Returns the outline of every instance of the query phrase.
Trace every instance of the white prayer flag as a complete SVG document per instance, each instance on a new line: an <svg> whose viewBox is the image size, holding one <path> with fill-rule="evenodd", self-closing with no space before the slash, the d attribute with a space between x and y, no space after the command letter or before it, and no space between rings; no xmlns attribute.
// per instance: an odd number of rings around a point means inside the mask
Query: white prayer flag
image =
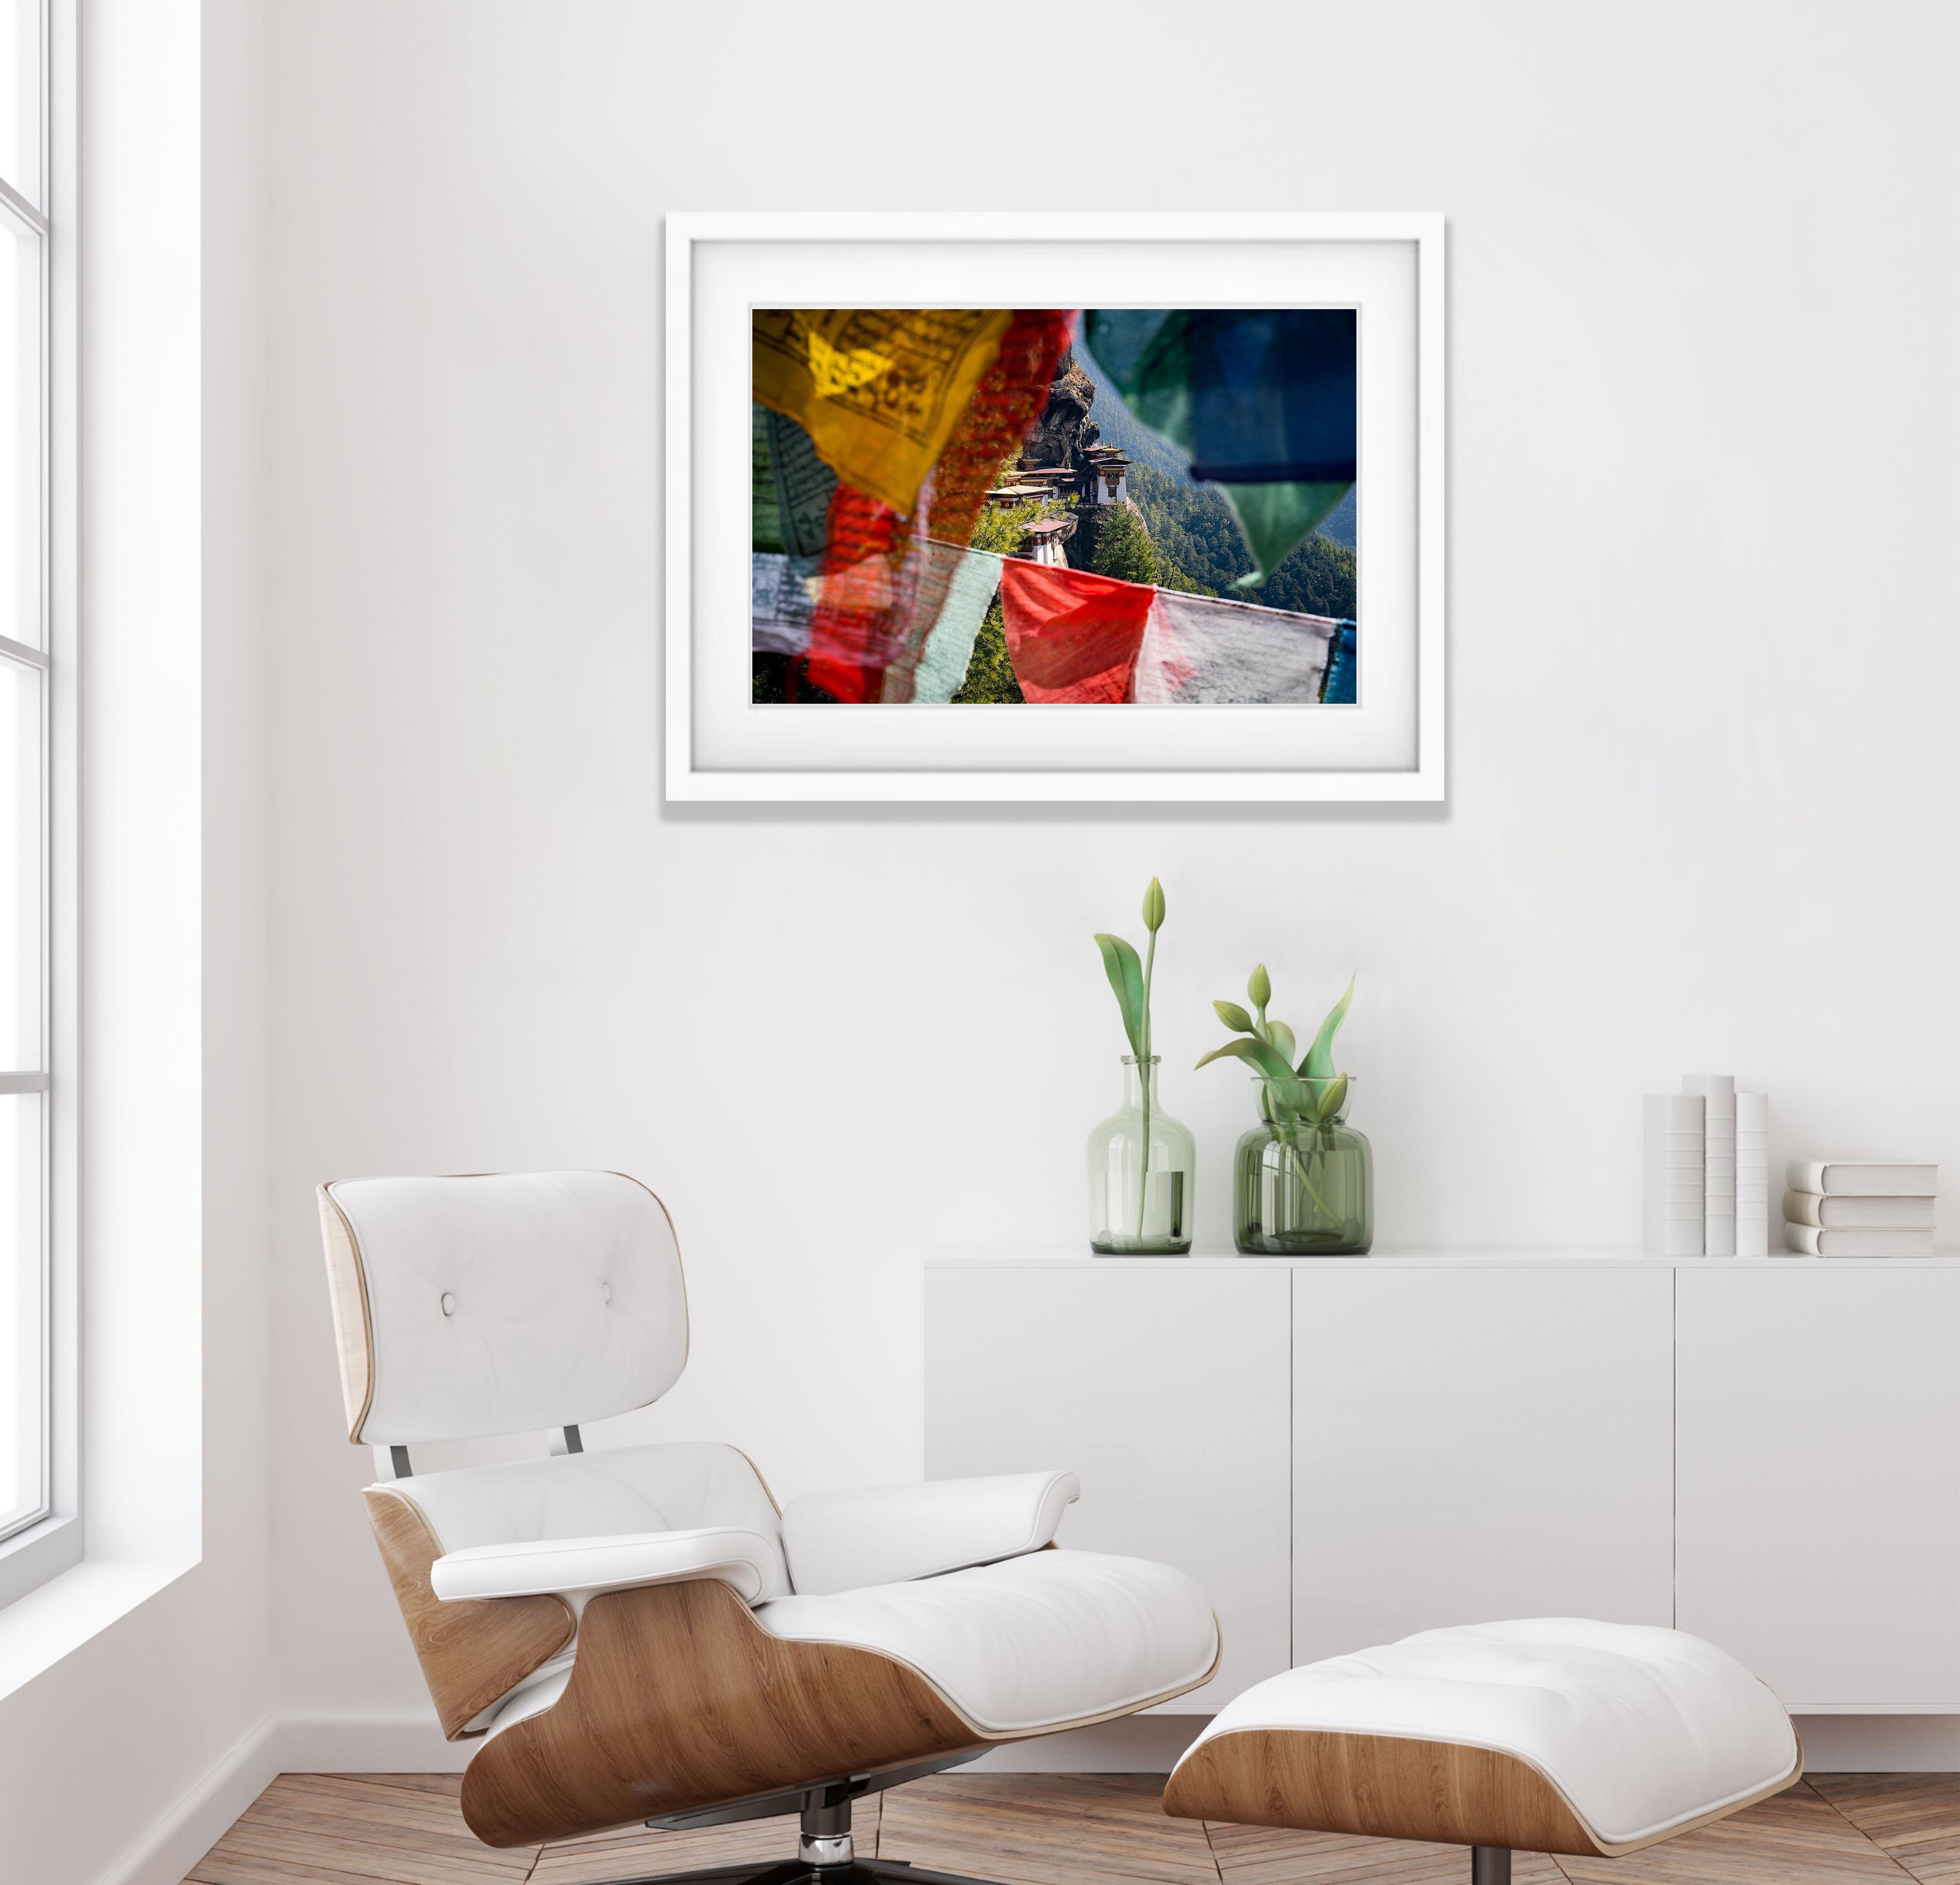
<svg viewBox="0 0 1960 1885"><path fill-rule="evenodd" d="M1151 606L1135 668L1130 699L1138 704L1319 702L1340 623L1333 619L1301 615L1241 602L1159 590Z"/></svg>

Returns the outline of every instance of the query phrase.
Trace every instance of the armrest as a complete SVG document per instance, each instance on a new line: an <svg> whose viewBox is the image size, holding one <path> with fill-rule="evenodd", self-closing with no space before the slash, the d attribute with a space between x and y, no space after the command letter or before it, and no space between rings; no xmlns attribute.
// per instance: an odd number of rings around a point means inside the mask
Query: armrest
<svg viewBox="0 0 1960 1885"><path fill-rule="evenodd" d="M1053 1471L823 1492L792 1500L783 1514L783 1543L794 1589L800 1594L823 1594L925 1578L964 1567L989 1563L1039 1549L1052 1540L1066 1505L1080 1498L1080 1482L1073 1472Z"/></svg>
<svg viewBox="0 0 1960 1885"><path fill-rule="evenodd" d="M429 1572L433 1593L443 1601L542 1594L589 1596L608 1589L671 1581L713 1578L730 1584L749 1604L781 1592L781 1572L775 1543L757 1533L739 1528L714 1527L658 1533L523 1541L461 1549L436 1559Z"/></svg>

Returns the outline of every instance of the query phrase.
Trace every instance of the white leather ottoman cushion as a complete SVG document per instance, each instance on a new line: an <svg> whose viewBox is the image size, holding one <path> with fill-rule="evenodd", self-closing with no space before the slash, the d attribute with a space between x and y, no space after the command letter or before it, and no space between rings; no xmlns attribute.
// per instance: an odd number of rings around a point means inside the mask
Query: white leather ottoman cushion
<svg viewBox="0 0 1960 1885"><path fill-rule="evenodd" d="M846 1645L879 1651L910 1665L933 1683L966 1720L988 1735L1034 1732L1131 1710L1182 1692L1208 1677L1218 1655L1217 1623L1203 1591L1184 1574L1155 1562L1084 1552L1043 1549L993 1565L829 1595L791 1595L759 1605L754 1613L762 1625L781 1638Z"/></svg>
<svg viewBox="0 0 1960 1885"><path fill-rule="evenodd" d="M1800 1771L1800 1751L1787 1715L1770 1690L1727 1654L1698 1638L1666 1629L1547 1618L1427 1631L1388 1645L1303 1667L1254 1686L1222 1709L1179 1764L1219 1737L1251 1731L1298 1731L1449 1742L1509 1754L1541 1771L1602 1848L1646 1842L1777 1789Z"/></svg>

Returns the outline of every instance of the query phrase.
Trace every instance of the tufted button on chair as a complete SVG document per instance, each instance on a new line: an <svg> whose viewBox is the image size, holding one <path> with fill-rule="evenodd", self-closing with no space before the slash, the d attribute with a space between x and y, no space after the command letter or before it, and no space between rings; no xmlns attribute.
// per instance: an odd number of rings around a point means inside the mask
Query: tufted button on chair
<svg viewBox="0 0 1960 1885"><path fill-rule="evenodd" d="M1078 1484L1067 1471L814 1494L780 1510L748 1457L732 1446L682 1442L584 1451L578 1425L650 1405L680 1377L689 1333L679 1252L665 1208L645 1186L616 1173L558 1173L343 1180L321 1187L320 1200L350 1439L374 1447L384 1476L364 1495L373 1529L446 1735L479 1742L463 1778L462 1811L476 1836L495 1847L562 1839L630 1823L696 1826L800 1810L803 1834L794 1861L685 1876L777 1885L936 1880L944 1876L852 1855L851 1799L974 1757L989 1746L1131 1714L1197 1686L1216 1667L1218 1633L1204 1594L1182 1573L1149 1562L1055 1548L1052 1538ZM409 1452L418 1443L541 1431L552 1434L550 1457L417 1475Z"/></svg>

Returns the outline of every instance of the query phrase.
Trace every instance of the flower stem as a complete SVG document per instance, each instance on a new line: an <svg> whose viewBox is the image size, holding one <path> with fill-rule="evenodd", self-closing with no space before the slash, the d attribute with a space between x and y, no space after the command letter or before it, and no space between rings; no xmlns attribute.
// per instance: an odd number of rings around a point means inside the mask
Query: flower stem
<svg viewBox="0 0 1960 1885"><path fill-rule="evenodd" d="M1338 1224L1319 1189L1308 1176L1306 1157L1299 1143L1300 1128L1297 1121L1290 1135L1283 1135L1282 1143L1292 1154L1299 1181L1322 1215L1331 1223Z"/></svg>
<svg viewBox="0 0 1960 1885"><path fill-rule="evenodd" d="M1140 1243L1144 1235L1151 1141L1150 1116L1151 1014L1151 995L1157 931L1151 928L1147 947L1141 1059L1139 1068L1141 1089L1142 1157L1141 1164L1136 1236Z"/></svg>

